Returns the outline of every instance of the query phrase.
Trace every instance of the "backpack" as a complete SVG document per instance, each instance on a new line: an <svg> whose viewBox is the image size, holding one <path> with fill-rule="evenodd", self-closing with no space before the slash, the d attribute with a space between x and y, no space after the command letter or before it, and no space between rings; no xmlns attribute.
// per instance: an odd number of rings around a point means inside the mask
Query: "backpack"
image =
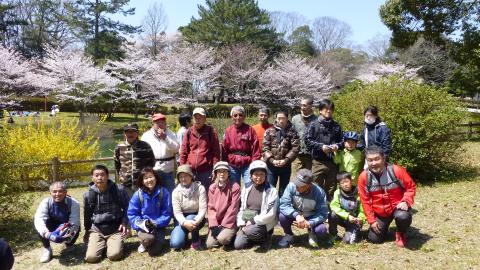
<svg viewBox="0 0 480 270"><path fill-rule="evenodd" d="M92 214L96 204L98 206L96 203L99 194L93 190L89 189L87 197L88 207L91 210ZM117 202L123 210L126 207L121 199L121 195L120 193L123 188L119 188L115 183L113 186L113 191L112 195L113 195L113 200ZM108 191L111 192L112 192L112 191Z"/></svg>
<svg viewBox="0 0 480 270"><path fill-rule="evenodd" d="M394 165L392 164L388 164L387 167L387 174L388 178L392 180L392 182L396 184L404 191L406 190L402 181L396 177L395 173L394 172ZM367 181L366 186L368 193L371 189L372 185L372 179L370 175L370 173L368 173L367 176Z"/></svg>
<svg viewBox="0 0 480 270"><path fill-rule="evenodd" d="M136 191L138 193L138 197L140 202L141 209L143 207L144 199L143 193L142 193L141 189L140 189ZM163 199L163 191L162 187L158 187L160 188L159 199L157 207L160 208L162 199Z"/></svg>

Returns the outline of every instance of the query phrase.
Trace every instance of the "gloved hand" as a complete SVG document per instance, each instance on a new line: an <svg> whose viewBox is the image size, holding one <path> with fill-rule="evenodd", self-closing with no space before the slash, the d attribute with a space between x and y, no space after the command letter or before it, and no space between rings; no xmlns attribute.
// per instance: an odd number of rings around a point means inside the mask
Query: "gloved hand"
<svg viewBox="0 0 480 270"><path fill-rule="evenodd" d="M148 230L149 233L151 233L156 230L156 226L157 226L156 222L153 220L149 219L145 221L145 226Z"/></svg>
<svg viewBox="0 0 480 270"><path fill-rule="evenodd" d="M211 227L210 230L211 230L211 234L214 239L216 239L223 229L223 226L220 225L220 226Z"/></svg>
<svg viewBox="0 0 480 270"><path fill-rule="evenodd" d="M53 242L58 243L60 243L66 240L64 239L69 237L69 232L70 224L68 223L64 223L66 224L61 224L57 229L52 232L50 232L46 234L46 238Z"/></svg>

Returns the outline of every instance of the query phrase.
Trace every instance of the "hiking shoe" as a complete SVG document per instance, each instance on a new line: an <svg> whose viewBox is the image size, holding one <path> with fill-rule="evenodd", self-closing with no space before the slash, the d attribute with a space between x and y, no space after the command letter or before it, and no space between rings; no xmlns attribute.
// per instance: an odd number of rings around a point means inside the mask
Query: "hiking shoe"
<svg viewBox="0 0 480 270"><path fill-rule="evenodd" d="M272 245L272 237L273 233L270 233L268 232L264 242L261 246L262 248L266 250L270 250Z"/></svg>
<svg viewBox="0 0 480 270"><path fill-rule="evenodd" d="M290 234L285 234L285 236L279 241L278 246L282 248L286 248L291 247L289 246L293 243L294 237L294 236Z"/></svg>
<svg viewBox="0 0 480 270"><path fill-rule="evenodd" d="M396 243L397 247L404 248L407 244L406 236L405 233L397 232L395 233Z"/></svg>
<svg viewBox="0 0 480 270"><path fill-rule="evenodd" d="M146 249L143 245L144 244L140 244L137 250L139 253L143 253L147 250Z"/></svg>
<svg viewBox="0 0 480 270"><path fill-rule="evenodd" d="M200 241L192 242L191 245L191 249L198 250L201 248L201 241L199 240Z"/></svg>
<svg viewBox="0 0 480 270"><path fill-rule="evenodd" d="M40 258L40 262L42 263L46 263L50 261L52 258L52 251L51 247L47 248L44 248L44 249Z"/></svg>
<svg viewBox="0 0 480 270"><path fill-rule="evenodd" d="M313 232L309 232L309 238L308 242L310 246L314 248L318 248L319 246L317 242L317 238L315 234Z"/></svg>
<svg viewBox="0 0 480 270"><path fill-rule="evenodd" d="M349 241L349 244L353 244L358 240L359 236L359 234L360 230L357 228L355 228L351 233Z"/></svg>

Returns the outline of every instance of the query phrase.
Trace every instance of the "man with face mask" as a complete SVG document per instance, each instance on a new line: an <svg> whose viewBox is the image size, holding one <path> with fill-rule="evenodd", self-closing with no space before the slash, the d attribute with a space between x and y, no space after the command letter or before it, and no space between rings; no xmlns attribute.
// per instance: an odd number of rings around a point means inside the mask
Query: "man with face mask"
<svg viewBox="0 0 480 270"><path fill-rule="evenodd" d="M379 146L383 151L385 155L387 162L391 152L391 131L387 126L381 119L378 114L379 111L377 107L373 106L369 106L364 110L365 122L364 127L360 136L359 142L357 148L363 150L368 147L374 145Z"/></svg>
<svg viewBox="0 0 480 270"><path fill-rule="evenodd" d="M300 149L297 157L292 163L292 176L295 177L297 171L303 168L308 169L312 169L312 159L310 154L305 143L304 135L309 124L317 119L317 117L314 113L313 108L313 99L308 97L309 98L302 98L301 100L300 109L301 113L293 116L291 120L293 128L297 131L300 141Z"/></svg>

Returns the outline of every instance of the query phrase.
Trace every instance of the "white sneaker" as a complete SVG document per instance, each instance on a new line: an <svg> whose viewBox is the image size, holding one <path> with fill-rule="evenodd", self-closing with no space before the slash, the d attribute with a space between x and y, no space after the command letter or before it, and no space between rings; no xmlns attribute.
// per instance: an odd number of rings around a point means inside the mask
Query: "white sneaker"
<svg viewBox="0 0 480 270"><path fill-rule="evenodd" d="M137 250L138 250L139 253L143 253L147 250L146 249L143 245L144 244L140 244Z"/></svg>
<svg viewBox="0 0 480 270"><path fill-rule="evenodd" d="M309 232L309 239L308 241L310 246L316 248L318 247L317 239L315 234L313 232Z"/></svg>
<svg viewBox="0 0 480 270"><path fill-rule="evenodd" d="M47 248L44 248L44 249L40 258L40 262L42 263L46 263L50 261L52 257L52 251L51 247Z"/></svg>

